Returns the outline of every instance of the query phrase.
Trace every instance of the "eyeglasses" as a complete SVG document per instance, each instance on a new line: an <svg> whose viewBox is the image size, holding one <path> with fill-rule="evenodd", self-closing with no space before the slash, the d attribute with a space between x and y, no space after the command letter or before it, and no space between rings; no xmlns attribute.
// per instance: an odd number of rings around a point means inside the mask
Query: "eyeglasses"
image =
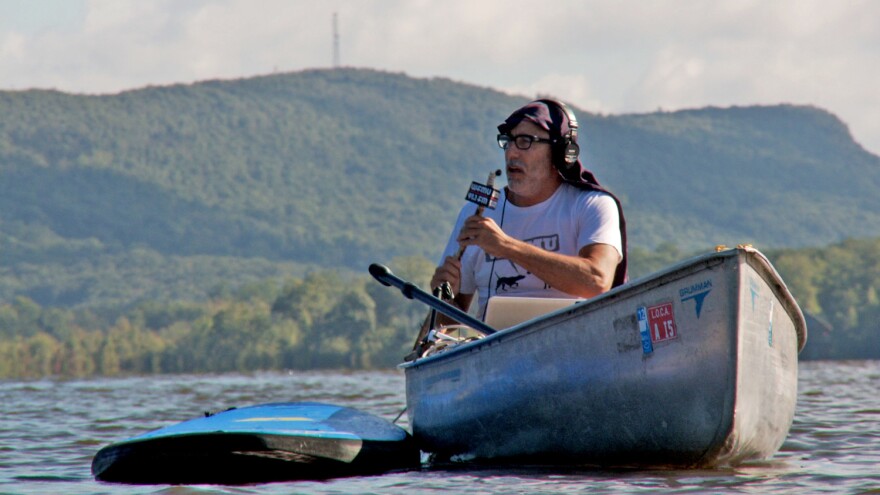
<svg viewBox="0 0 880 495"><path fill-rule="evenodd" d="M497 141L500 148L507 150L511 142L512 141L519 150L529 150L533 142L546 143L553 143L553 140L536 136L523 134L512 136L508 134L498 134Z"/></svg>

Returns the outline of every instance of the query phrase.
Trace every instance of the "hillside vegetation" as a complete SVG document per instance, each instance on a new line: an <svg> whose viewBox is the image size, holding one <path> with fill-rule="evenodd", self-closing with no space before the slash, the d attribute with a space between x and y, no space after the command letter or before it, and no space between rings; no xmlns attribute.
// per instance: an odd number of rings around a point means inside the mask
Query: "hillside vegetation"
<svg viewBox="0 0 880 495"><path fill-rule="evenodd" d="M0 377L332 367L394 366L412 342L414 328L425 310L363 277L370 262L383 262L424 286L470 183L501 167L503 155L495 143L495 126L527 99L444 79L422 79L370 70L336 69L141 89L113 95L88 96L41 90L0 92ZM641 276L718 244L752 243L771 257L803 308L816 317L804 358L880 357L877 341L880 276L880 159L861 148L836 116L815 107L782 105L597 116L577 108L584 161L623 201L628 220L632 277Z"/></svg>
<svg viewBox="0 0 880 495"><path fill-rule="evenodd" d="M205 299L220 285L234 287L270 276L300 276L320 268L363 273L368 263L408 255L436 259L469 183L501 166L502 155L495 145L495 126L526 99L444 79L421 79L370 70L337 69L142 89L113 95L89 96L39 90L0 93L0 302L24 295L43 305L73 307L113 306L151 300ZM880 160L857 145L838 118L818 108L783 105L614 116L593 115L575 108L581 122L584 157L601 180L622 196L629 222L631 247L648 251L667 243L687 251L749 241L762 249L827 245L850 237L874 237L880 231Z"/></svg>
<svg viewBox="0 0 880 495"><path fill-rule="evenodd" d="M143 303L117 314L43 307L22 296L0 306L0 378L170 373L249 371L275 369L338 369L389 368L398 364L410 349L427 307L404 298L399 291L384 287L367 276L342 277L336 271L321 271L280 283L269 279L213 294L208 302ZM818 325L810 324L810 334L800 359L880 359L880 345L876 344L880 317L880 239L868 241L848 241L822 249L781 250L768 253L804 309L818 316ZM434 264L423 258L398 258L389 263L401 277L426 288ZM665 266L683 255L669 245L642 259L650 265Z"/></svg>

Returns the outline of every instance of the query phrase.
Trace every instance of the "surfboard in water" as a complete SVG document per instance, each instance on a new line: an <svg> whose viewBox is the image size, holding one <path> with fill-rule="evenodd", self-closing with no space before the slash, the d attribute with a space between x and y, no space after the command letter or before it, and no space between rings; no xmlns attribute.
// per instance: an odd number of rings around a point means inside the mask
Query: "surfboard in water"
<svg viewBox="0 0 880 495"><path fill-rule="evenodd" d="M174 484L212 483L221 484L237 484L304 479L325 479L334 477L375 474L419 467L420 453L409 433L384 419L355 409L328 404L299 402L295 403L276 403L236 408L173 425L106 446L95 455L91 470L97 480L137 484L165 483Z"/></svg>

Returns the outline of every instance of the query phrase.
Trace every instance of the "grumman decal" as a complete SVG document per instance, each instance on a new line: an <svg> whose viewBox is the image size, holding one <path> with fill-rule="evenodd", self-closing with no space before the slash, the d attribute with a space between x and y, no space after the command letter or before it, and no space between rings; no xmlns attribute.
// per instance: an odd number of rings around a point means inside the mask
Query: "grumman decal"
<svg viewBox="0 0 880 495"><path fill-rule="evenodd" d="M751 295L751 301L752 311L756 310L755 309L755 303L758 296L760 292L760 286L754 279L750 278L749 281L749 288Z"/></svg>
<svg viewBox="0 0 880 495"><path fill-rule="evenodd" d="M703 304L706 297L712 290L712 279L708 279L704 281L684 288L679 290L681 303L691 300L695 300L695 310L697 318L699 319L701 314Z"/></svg>

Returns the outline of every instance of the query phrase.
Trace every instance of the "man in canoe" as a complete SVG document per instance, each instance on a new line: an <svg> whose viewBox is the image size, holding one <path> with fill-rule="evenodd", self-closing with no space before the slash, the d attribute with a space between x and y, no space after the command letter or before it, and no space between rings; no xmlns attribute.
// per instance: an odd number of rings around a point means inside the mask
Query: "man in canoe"
<svg viewBox="0 0 880 495"><path fill-rule="evenodd" d="M615 196L600 186L591 172L584 168L579 157L577 120L569 108L559 101L542 99L530 103L512 113L498 128L498 144L505 152L507 187L502 191L495 209L478 214L476 204L468 203L462 208L443 255L443 263L436 269L431 281L432 290L448 281L454 295L454 304L467 312L476 293L479 297L479 316L483 316L489 297L500 296L575 298L591 298L623 283L626 278L626 229L620 203ZM459 260L459 245L465 248Z"/></svg>

